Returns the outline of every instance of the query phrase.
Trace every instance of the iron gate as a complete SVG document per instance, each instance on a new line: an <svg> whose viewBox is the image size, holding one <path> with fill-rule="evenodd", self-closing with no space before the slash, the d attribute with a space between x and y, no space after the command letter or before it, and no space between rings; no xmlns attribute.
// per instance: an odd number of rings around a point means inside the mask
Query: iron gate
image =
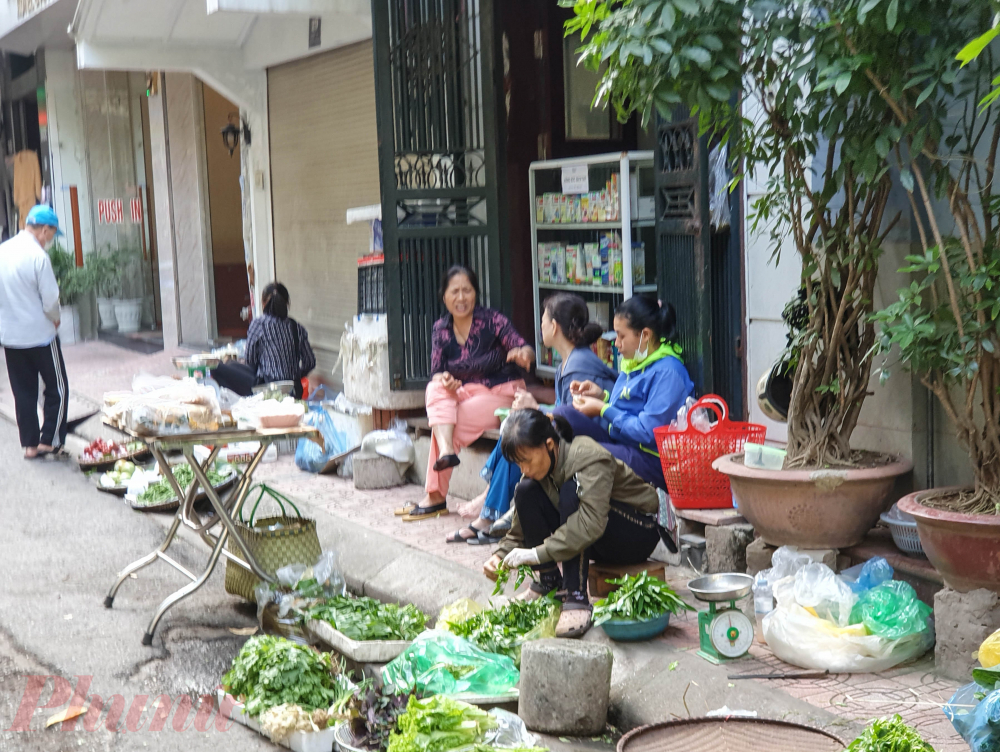
<svg viewBox="0 0 1000 752"><path fill-rule="evenodd" d="M373 37L390 363L393 389L422 388L430 374L430 343L433 324L443 311L437 292L441 276L448 267L459 262L472 268L480 278L481 304L501 307L506 287L501 275L500 252L507 229L501 200L502 183L498 168L503 156L496 95L499 90L494 0L372 0Z"/></svg>

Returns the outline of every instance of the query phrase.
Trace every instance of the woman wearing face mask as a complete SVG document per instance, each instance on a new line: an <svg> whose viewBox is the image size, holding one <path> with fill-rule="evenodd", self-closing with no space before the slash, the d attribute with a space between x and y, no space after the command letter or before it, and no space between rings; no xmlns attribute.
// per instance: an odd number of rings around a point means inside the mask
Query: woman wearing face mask
<svg viewBox="0 0 1000 752"><path fill-rule="evenodd" d="M591 622L587 584L590 559L607 564L624 565L645 562L661 539L661 529L657 523L658 499L655 489L593 439L583 436L575 438L567 422L558 416L550 418L539 411L530 409L511 412L500 443L504 457L519 466L525 478L518 484L514 496L515 512L511 528L483 569L492 578L501 564L508 569L530 564L538 572L538 581L532 584L524 597L534 599L554 590L560 593L564 603L556 633L560 637L579 637L589 629Z"/></svg>
<svg viewBox="0 0 1000 752"><path fill-rule="evenodd" d="M498 311L478 305L479 290L477 277L472 270L456 264L445 273L439 292L447 313L435 323L432 338L431 369L433 376L426 389L425 402L433 438L429 454L425 497L417 504L397 509L395 513L406 521L429 519L448 513L446 499L452 469L459 464L458 451L480 437L485 430L499 426L495 410L510 407L518 390L524 390L525 385L518 368L527 370L534 359L534 351L517 332L507 317Z"/></svg>
<svg viewBox="0 0 1000 752"><path fill-rule="evenodd" d="M555 376L556 405L571 404L570 384L576 381L590 380L609 391L614 386L616 374L589 347L603 334L601 326L589 320L589 312L585 301L575 294L557 293L544 300L540 329L543 344L559 353L561 361ZM446 542L467 542L472 545L494 544L500 538L487 535L494 522L507 513L515 487L521 476L517 466L503 459L499 442L487 461L482 475L490 480L488 490L459 511L466 517L479 516L470 525L447 535ZM531 393L522 390L517 392L512 405L513 409L540 408Z"/></svg>
<svg viewBox="0 0 1000 752"><path fill-rule="evenodd" d="M573 397L572 406L559 407L554 412L568 421L575 434L592 437L631 468L645 481L666 490L662 469L653 433L654 428L667 425L675 418L679 409L694 392L694 386L682 362L675 340L676 315L672 304L662 305L645 297L636 296L621 304L614 315L616 346L621 354L620 373L612 390L607 391L591 380L575 381L569 386Z"/></svg>

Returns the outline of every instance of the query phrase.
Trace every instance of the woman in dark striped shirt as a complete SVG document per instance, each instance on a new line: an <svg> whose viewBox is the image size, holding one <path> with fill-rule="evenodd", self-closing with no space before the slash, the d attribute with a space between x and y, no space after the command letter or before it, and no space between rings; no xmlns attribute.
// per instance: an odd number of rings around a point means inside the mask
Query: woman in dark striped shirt
<svg viewBox="0 0 1000 752"><path fill-rule="evenodd" d="M250 396L253 386L278 381L292 381L294 385L294 396L298 399L302 397L301 379L312 371L316 364L316 359L303 326L288 316L290 297L287 289L283 284L275 282L267 285L262 294L263 315L252 320L248 329L245 363L234 363L222 364L212 372L213 378L221 385L243 396Z"/></svg>

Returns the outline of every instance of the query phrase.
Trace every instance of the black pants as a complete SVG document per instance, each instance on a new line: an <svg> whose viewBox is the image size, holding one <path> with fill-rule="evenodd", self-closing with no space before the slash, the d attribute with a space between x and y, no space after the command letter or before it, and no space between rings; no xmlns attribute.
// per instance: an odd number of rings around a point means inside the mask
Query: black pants
<svg viewBox="0 0 1000 752"><path fill-rule="evenodd" d="M257 383L255 372L248 366L235 361L227 363L223 363L211 371L211 376L219 385L232 391L241 396L252 396L252 389Z"/></svg>
<svg viewBox="0 0 1000 752"><path fill-rule="evenodd" d="M573 600L586 600L589 565L591 558L600 563L622 565L644 563L656 547L661 535L654 518L637 512L625 504L612 500L606 527L602 536L583 553L563 563L561 576L554 562L536 566L542 590L565 589ZM524 538L524 546L528 548L539 546L578 510L579 502L575 480L568 481L561 487L559 509L555 508L540 484L535 480L523 479L515 489L514 502Z"/></svg>
<svg viewBox="0 0 1000 752"><path fill-rule="evenodd" d="M69 391L67 377L58 337L49 345L31 348L5 348L5 357L11 388L14 396L16 416L22 447L35 447L42 444L60 447L65 443L68 425L67 420ZM40 433L37 412L39 375L44 383L44 422Z"/></svg>

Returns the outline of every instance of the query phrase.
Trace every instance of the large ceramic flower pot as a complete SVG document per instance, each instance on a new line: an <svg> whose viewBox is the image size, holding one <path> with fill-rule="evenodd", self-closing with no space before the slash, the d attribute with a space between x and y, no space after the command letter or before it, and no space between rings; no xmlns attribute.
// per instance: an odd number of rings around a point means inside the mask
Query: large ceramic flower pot
<svg viewBox="0 0 1000 752"><path fill-rule="evenodd" d="M119 332L124 333L135 333L139 331L141 322L142 305L142 298L137 299L121 300L115 300L115 314Z"/></svg>
<svg viewBox="0 0 1000 752"><path fill-rule="evenodd" d="M971 515L931 508L922 505L920 500L929 494L943 490L960 490L955 488L915 492L898 501L898 509L915 517L921 543L927 558L952 589L963 592L984 588L1000 593L1000 515Z"/></svg>
<svg viewBox="0 0 1000 752"><path fill-rule="evenodd" d="M792 545L808 549L846 548L860 543L879 517L893 503L890 494L897 478L910 472L913 466L908 460L898 459L876 468L824 470L763 470L743 466L741 453L717 458L712 467L729 477L739 511L753 526L763 540L773 546Z"/></svg>
<svg viewBox="0 0 1000 752"><path fill-rule="evenodd" d="M113 331L117 329L118 325L115 312L115 300L108 298L98 297L97 302L99 311L100 327L100 331Z"/></svg>

